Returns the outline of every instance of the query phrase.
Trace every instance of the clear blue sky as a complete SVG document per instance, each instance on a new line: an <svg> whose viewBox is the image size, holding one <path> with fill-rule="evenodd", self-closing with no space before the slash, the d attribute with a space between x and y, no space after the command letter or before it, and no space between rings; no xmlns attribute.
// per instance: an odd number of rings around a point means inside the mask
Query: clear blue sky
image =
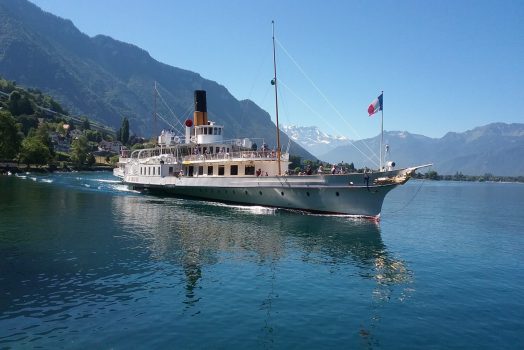
<svg viewBox="0 0 524 350"><path fill-rule="evenodd" d="M284 124L315 125L329 133L356 139L378 135L380 128L380 116L369 118L366 111L369 104L384 89L384 130L404 130L433 137L441 137L448 131L463 131L493 122L524 122L524 1L494 0L490 1L448 0L409 1L271 0L207 0L191 1L169 0L30 0L46 11L71 20L83 32L90 36L104 34L147 50L153 58L170 65L193 71L224 86L238 99L251 99L274 116L274 101L270 83L273 74L271 38L271 19L276 21L277 55L280 85L280 122ZM308 79L285 53L285 48L305 73Z"/></svg>

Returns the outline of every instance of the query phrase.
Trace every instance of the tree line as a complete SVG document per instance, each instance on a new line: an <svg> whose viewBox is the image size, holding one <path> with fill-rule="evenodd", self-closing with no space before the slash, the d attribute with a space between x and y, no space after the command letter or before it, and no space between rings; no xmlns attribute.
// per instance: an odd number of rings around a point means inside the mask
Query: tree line
<svg viewBox="0 0 524 350"><path fill-rule="evenodd" d="M0 161L9 162L14 162L28 166L40 166L47 165L51 168L55 168L59 164L66 164L78 169L88 168L95 164L95 158L93 154L98 148L98 143L104 140L110 142L117 139L126 145L130 141L129 130L129 121L124 117L121 127L116 134L106 127L92 127L92 122L86 117L79 118L70 116L64 108L50 97L35 89L24 89L17 86L15 82L11 82L0 78ZM71 140L69 151L65 152L56 150L50 135L63 140Z"/></svg>
<svg viewBox="0 0 524 350"><path fill-rule="evenodd" d="M426 179L440 181L458 181L481 182L524 182L524 176L499 176L488 173L481 175L465 175L461 172L457 172L453 175L439 175L436 171L432 170L425 173L416 173L413 178L422 179Z"/></svg>

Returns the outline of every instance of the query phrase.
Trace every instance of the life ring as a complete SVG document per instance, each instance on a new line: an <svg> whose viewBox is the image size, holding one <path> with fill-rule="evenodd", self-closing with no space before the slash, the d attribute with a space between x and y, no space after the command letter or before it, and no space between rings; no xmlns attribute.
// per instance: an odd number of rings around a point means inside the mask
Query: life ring
<svg viewBox="0 0 524 350"><path fill-rule="evenodd" d="M179 136L175 136L174 138L174 142L176 143L180 143L180 137Z"/></svg>

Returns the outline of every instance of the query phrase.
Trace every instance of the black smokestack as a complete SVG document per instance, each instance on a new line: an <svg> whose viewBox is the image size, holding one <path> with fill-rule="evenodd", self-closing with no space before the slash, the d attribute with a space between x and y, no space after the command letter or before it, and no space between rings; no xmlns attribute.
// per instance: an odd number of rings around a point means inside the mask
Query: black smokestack
<svg viewBox="0 0 524 350"><path fill-rule="evenodd" d="M206 95L206 91L202 90L194 90L194 102L195 106L194 117L194 122L195 126L208 125Z"/></svg>
<svg viewBox="0 0 524 350"><path fill-rule="evenodd" d="M207 112L206 90L196 90L195 89L194 94L195 111L202 112Z"/></svg>

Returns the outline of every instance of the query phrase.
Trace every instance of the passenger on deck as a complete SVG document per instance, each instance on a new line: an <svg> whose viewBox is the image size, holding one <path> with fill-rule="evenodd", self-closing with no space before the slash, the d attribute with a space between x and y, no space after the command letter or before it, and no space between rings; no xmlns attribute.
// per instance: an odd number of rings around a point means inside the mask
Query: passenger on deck
<svg viewBox="0 0 524 350"><path fill-rule="evenodd" d="M260 168L256 171L256 175L257 177L261 176L262 172Z"/></svg>

